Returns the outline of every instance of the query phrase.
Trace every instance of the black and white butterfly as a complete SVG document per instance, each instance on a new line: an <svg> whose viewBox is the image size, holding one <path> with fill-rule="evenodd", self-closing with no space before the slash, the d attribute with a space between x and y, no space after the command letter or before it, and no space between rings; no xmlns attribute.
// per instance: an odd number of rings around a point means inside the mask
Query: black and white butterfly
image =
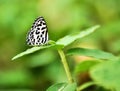
<svg viewBox="0 0 120 91"><path fill-rule="evenodd" d="M28 45L33 46L37 46L47 44L48 40L48 31L46 23L43 17L40 17L36 19L33 24L30 30L27 35L27 39L26 40Z"/></svg>

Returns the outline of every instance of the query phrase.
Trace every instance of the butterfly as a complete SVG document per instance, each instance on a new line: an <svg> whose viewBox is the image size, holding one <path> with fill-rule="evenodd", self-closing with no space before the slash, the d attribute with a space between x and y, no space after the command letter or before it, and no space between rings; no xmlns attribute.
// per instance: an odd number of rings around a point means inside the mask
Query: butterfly
<svg viewBox="0 0 120 91"><path fill-rule="evenodd" d="M41 16L37 18L34 22L30 30L27 35L26 40L27 44L31 46L37 46L47 44L48 40L48 31L46 23L43 17L41 17Z"/></svg>

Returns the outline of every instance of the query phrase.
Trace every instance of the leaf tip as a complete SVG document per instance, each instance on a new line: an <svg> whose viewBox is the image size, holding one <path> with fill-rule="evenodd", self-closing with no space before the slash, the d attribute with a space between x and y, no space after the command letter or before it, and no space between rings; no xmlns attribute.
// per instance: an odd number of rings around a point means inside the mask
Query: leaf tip
<svg viewBox="0 0 120 91"><path fill-rule="evenodd" d="M15 56L11 59L12 61L22 56L17 55Z"/></svg>
<svg viewBox="0 0 120 91"><path fill-rule="evenodd" d="M14 57L11 59L12 61L16 59L16 57Z"/></svg>

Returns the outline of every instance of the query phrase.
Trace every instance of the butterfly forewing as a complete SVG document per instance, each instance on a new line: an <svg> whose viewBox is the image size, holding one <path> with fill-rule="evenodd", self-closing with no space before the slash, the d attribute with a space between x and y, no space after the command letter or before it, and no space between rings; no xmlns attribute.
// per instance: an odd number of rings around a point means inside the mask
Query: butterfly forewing
<svg viewBox="0 0 120 91"><path fill-rule="evenodd" d="M46 23L43 17L40 17L36 19L32 26L30 31L28 32L27 36L27 40L26 40L28 45L35 46L39 45L43 45L47 43L48 41L48 32Z"/></svg>

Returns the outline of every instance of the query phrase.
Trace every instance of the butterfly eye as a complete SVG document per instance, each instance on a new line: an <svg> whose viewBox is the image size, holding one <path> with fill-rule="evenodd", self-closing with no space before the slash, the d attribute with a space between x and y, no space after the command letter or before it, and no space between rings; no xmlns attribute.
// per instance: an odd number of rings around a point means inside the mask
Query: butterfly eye
<svg viewBox="0 0 120 91"><path fill-rule="evenodd" d="M27 39L26 40L28 45L34 46L38 45L42 45L47 44L48 40L48 35L47 26L43 17L40 17L36 19L33 24L31 29L27 35Z"/></svg>

